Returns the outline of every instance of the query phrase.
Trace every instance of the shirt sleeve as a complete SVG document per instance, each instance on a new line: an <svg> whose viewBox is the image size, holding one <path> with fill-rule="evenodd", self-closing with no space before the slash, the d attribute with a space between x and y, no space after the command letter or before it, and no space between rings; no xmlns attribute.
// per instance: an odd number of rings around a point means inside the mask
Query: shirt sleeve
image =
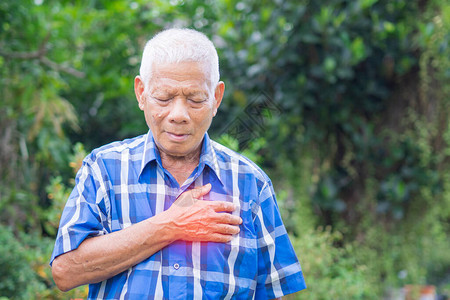
<svg viewBox="0 0 450 300"><path fill-rule="evenodd" d="M255 299L270 299L279 297L305 289L306 287L300 264L297 258L280 215L271 183L270 181L265 183L259 195L259 206L256 210L255 224L258 240L258 272L257 285L255 295Z"/></svg>
<svg viewBox="0 0 450 300"><path fill-rule="evenodd" d="M62 214L55 244L51 258L50 266L56 257L60 255L76 249L86 238L101 235L107 232L105 225L106 216L104 211L98 203L104 203L105 194L105 189L101 182L96 177L92 166L84 161L82 166L78 172L75 179L75 186L68 199Z"/></svg>

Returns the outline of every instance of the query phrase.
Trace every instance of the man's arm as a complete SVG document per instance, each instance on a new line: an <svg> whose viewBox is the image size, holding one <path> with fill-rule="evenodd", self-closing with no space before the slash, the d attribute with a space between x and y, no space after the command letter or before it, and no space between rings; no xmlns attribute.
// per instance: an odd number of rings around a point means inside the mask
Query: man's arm
<svg viewBox="0 0 450 300"><path fill-rule="evenodd" d="M125 229L106 235L85 239L77 249L58 256L52 263L52 272L55 283L62 291L67 291L73 288L84 284L100 282L116 275L139 263L176 240L222 242L230 242L232 235L239 232L238 225L242 223L242 219L225 212L231 212L235 209L232 203L217 201L205 201L197 200L210 191L211 186L208 185L183 193L168 210Z"/></svg>
<svg viewBox="0 0 450 300"><path fill-rule="evenodd" d="M258 201L255 205L259 205L251 212L254 212L254 224L257 235L258 255L258 272L256 292L255 298L274 298L294 293L298 291L306 288L301 268L281 218L272 185L269 179L262 188L259 194Z"/></svg>

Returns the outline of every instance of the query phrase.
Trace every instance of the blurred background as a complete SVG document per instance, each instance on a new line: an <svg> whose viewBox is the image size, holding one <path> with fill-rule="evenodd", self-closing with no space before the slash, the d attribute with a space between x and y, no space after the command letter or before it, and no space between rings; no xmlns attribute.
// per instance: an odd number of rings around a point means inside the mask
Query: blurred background
<svg viewBox="0 0 450 300"><path fill-rule="evenodd" d="M48 265L62 209L74 183L74 176L86 154L103 144L146 133L148 129L134 96L133 80L138 71L143 45L159 30L171 27L188 27L202 31L212 39L219 51L221 78L226 84L225 98L210 130L210 136L256 161L273 180L283 218L303 268L308 289L288 299L429 299L425 295L446 299L450 293L450 4L443 0L276 0L204 0L136 1L1 0L0 9L0 299L66 299L87 297L87 287L81 287L64 294L55 288Z"/></svg>

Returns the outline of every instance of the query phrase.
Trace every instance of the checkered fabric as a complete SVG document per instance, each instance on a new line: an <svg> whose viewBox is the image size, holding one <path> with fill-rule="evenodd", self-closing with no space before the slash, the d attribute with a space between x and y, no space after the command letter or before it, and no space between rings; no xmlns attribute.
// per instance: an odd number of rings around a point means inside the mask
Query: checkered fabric
<svg viewBox="0 0 450 300"><path fill-rule="evenodd" d="M176 241L135 266L107 280L89 286L89 299L269 299L283 296L306 288L301 268L281 219L270 179L260 168L246 158L213 141L205 133L199 165L181 187L170 173L164 169L152 135L150 131L145 135L110 144L97 149L86 157L76 177L76 185L64 209L50 265L57 256L75 249L87 238L107 234L120 230L151 217L169 208L180 194L188 190L211 182L212 191L203 198L208 201L230 201L240 208L233 212L243 219L239 233L228 243L196 242Z"/></svg>

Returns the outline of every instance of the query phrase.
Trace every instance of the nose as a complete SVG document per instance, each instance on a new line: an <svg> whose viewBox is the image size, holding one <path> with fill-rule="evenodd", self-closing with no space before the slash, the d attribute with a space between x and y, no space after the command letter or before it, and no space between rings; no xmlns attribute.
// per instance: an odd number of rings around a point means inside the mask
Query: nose
<svg viewBox="0 0 450 300"><path fill-rule="evenodd" d="M170 122L179 123L187 123L189 119L188 107L187 106L186 101L183 100L185 99L176 98L178 99L174 99L173 104L170 109L169 116L169 118Z"/></svg>

